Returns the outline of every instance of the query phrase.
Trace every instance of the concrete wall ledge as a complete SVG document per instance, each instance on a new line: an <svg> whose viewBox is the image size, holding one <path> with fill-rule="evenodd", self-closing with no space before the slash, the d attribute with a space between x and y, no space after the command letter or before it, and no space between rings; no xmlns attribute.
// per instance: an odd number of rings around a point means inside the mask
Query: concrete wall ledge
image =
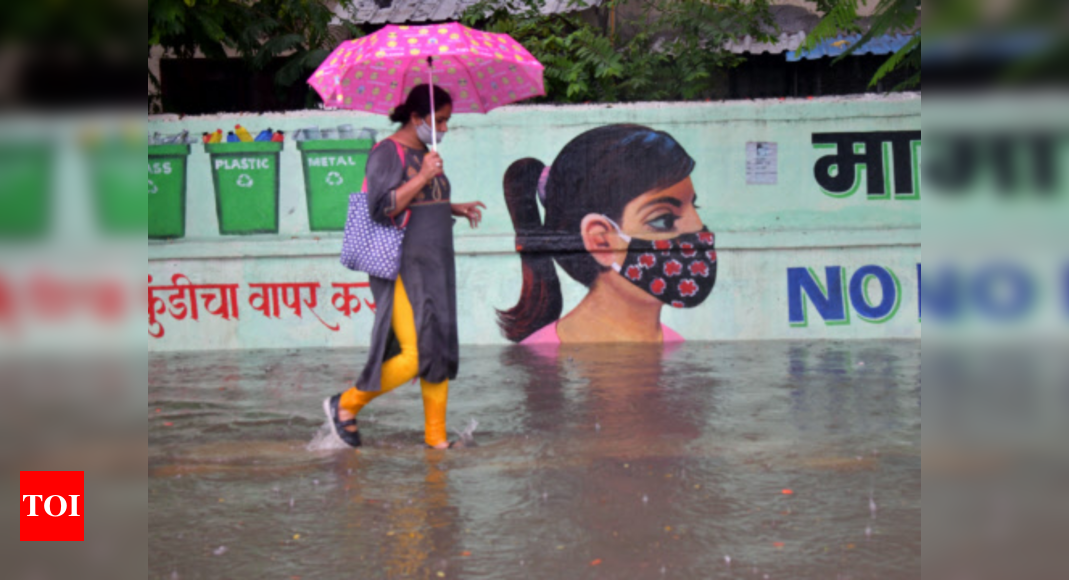
<svg viewBox="0 0 1069 580"><path fill-rule="evenodd" d="M268 235L227 238L185 239L173 241L150 241L148 245L148 261L263 258L337 257L343 236L339 233L317 235L291 236ZM718 232L718 251L761 251L875 247L921 247L921 230L917 228L875 229L800 231ZM513 235L459 235L455 240L457 253L461 255L511 255L516 254Z"/></svg>

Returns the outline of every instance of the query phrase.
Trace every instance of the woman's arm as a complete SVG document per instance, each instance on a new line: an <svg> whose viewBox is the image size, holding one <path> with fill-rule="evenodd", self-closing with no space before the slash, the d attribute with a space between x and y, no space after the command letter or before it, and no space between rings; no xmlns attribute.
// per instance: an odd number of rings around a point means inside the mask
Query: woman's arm
<svg viewBox="0 0 1069 580"><path fill-rule="evenodd" d="M436 151L430 151L424 157L421 171L415 176L396 190L396 204L394 210L386 215L392 218L396 217L402 213L422 190L436 177L443 174L442 160Z"/></svg>
<svg viewBox="0 0 1069 580"><path fill-rule="evenodd" d="M484 209L487 207L481 202L458 203L451 204L451 211L453 216L467 218L472 229L477 228L482 218L482 211L480 208Z"/></svg>

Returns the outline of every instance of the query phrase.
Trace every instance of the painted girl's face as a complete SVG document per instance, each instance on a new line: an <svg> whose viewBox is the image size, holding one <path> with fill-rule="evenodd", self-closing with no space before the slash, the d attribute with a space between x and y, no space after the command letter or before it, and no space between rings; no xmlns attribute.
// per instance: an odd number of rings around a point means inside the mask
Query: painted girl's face
<svg viewBox="0 0 1069 580"><path fill-rule="evenodd" d="M696 193L692 181L689 177L663 190L648 192L636 198L625 206L620 224L624 232L634 237L651 240L671 238L681 234L698 232L702 229L703 223L697 212Z"/></svg>
<svg viewBox="0 0 1069 580"><path fill-rule="evenodd" d="M665 189L647 192L635 198L625 206L619 224L624 233L639 239L649 240L670 239L683 234L700 232L704 225L697 212L696 193L692 181L689 177ZM585 247L595 260L608 269L615 263L621 264L625 261L629 244L616 230L608 219L599 214L589 214L582 220L581 229ZM605 273L606 282L618 286L621 292L637 301L657 305L661 304L658 299L644 292L610 270Z"/></svg>

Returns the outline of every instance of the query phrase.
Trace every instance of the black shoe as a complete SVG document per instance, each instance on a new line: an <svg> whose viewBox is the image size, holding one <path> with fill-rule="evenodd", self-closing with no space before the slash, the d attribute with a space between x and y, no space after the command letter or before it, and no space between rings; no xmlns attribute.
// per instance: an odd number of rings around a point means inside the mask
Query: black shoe
<svg viewBox="0 0 1069 580"><path fill-rule="evenodd" d="M353 432L347 431L345 427L356 426L357 422L355 418L344 421L338 420L338 407L341 395L335 395L327 398L323 402L323 408L336 436L348 445L355 448L362 446L360 434L358 430Z"/></svg>

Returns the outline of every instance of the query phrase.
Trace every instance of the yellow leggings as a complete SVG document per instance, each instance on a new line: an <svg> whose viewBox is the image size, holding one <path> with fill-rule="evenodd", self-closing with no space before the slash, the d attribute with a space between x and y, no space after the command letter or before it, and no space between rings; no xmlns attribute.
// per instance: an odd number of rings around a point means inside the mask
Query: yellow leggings
<svg viewBox="0 0 1069 580"><path fill-rule="evenodd" d="M381 374L381 390L376 392L361 391L353 387L342 394L338 407L357 414L374 399L414 379L419 373L419 361L416 329L413 310L400 276L395 285L391 325L394 333L400 344L402 352L383 363ZM448 392L448 379L439 383L431 383L421 379L421 385L425 416L425 443L433 447L447 442L446 425L446 412Z"/></svg>

